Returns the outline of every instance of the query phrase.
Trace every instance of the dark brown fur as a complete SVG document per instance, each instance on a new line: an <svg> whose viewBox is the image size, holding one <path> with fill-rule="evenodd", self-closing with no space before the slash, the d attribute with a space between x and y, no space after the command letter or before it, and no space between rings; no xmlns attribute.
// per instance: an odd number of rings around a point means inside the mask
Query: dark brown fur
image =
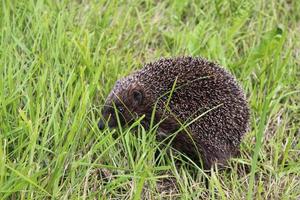
<svg viewBox="0 0 300 200"><path fill-rule="evenodd" d="M110 127L116 126L116 114L113 107L117 108L122 125L131 123L139 116L146 115L142 123L148 129L153 107L156 105L155 123L161 122L157 133L164 138L173 133L177 133L172 143L173 147L182 152L195 161L199 162L199 154L206 170L216 163L224 164L231 156L237 156L242 136L246 133L249 122L249 112L248 105L243 92L233 77L226 71L216 64L201 58L184 57L161 59L155 62L147 64L140 70L118 81L107 99L102 113L103 117ZM181 124L187 123L201 115L203 115L197 120L185 129L181 130ZM104 121L100 121L99 125L100 129L104 127ZM171 96L169 104L167 104L169 96ZM171 91L173 86L175 86L175 91Z"/></svg>

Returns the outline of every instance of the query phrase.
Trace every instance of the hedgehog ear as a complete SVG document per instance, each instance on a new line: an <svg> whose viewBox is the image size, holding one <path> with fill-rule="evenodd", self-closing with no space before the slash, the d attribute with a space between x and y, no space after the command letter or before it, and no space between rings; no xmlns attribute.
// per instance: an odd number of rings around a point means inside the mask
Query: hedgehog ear
<svg viewBox="0 0 300 200"><path fill-rule="evenodd" d="M132 96L134 101L139 105L143 102L143 98L144 96L142 92L142 91L134 89L132 92Z"/></svg>

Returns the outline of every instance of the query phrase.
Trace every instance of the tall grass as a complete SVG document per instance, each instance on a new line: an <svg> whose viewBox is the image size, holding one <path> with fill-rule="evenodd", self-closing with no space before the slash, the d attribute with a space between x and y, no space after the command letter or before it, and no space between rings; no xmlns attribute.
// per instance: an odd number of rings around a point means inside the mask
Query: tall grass
<svg viewBox="0 0 300 200"><path fill-rule="evenodd" d="M299 57L300 37L300 1L275 1L251 0L185 1L137 1L95 1L1 0L0 15L0 199L7 199L94 199L205 199L300 199L300 134L299 130L300 118L300 62ZM155 140L155 131L147 132L140 126L137 135L132 133L132 129L139 125L139 121L127 129L98 131L97 126L98 118L106 96L117 79L141 67L143 63L165 56L177 55L199 55L218 62L236 76L246 92L251 109L251 128L241 146L242 157L231 160L229 170L222 171L214 170L209 174L207 188L205 180L206 176L199 167L192 165L179 154L166 155L167 149L161 149ZM178 166L178 160L183 160L182 164Z"/></svg>

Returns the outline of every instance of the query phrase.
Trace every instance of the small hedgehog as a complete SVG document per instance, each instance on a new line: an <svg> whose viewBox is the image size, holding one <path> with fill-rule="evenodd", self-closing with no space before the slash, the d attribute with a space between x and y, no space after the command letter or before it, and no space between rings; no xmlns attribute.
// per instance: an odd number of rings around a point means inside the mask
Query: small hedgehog
<svg viewBox="0 0 300 200"><path fill-rule="evenodd" d="M137 71L130 75L117 81L111 92L108 96L102 111L102 120L100 120L98 125L100 129L104 129L105 125L109 127L117 127L118 121L122 125L129 125L133 123L135 119L144 116L141 123L146 129L150 129L150 123L153 117L154 123L159 124L157 132L157 137L161 140L165 138L172 137L171 143L172 147L176 149L197 163L202 162L204 169L209 169L214 163L225 164L228 159L239 154L239 147L242 137L247 131L249 123L249 108L244 93L233 76L216 64L202 58L184 57L177 58L164 58L152 63L146 64L141 70Z"/></svg>

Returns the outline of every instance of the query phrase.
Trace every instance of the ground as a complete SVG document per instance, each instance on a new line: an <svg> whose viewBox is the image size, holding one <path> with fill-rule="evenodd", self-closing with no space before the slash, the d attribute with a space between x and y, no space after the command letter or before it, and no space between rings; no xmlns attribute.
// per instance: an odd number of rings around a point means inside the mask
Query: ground
<svg viewBox="0 0 300 200"><path fill-rule="evenodd" d="M157 0L108 1L68 0L60 1L38 0L1 0L0 9L0 199L206 199L300 199L300 193L300 59L300 1L244 0L161 1ZM130 129L101 131L96 128L104 100L117 79L141 67L143 63L163 57L178 55L201 56L219 63L236 76L246 93L251 109L251 127L241 146L241 157L231 160L227 170L213 169L209 175L176 153L169 155L163 150L155 157L158 145L154 138L155 133L140 130L138 135L133 135Z"/></svg>

